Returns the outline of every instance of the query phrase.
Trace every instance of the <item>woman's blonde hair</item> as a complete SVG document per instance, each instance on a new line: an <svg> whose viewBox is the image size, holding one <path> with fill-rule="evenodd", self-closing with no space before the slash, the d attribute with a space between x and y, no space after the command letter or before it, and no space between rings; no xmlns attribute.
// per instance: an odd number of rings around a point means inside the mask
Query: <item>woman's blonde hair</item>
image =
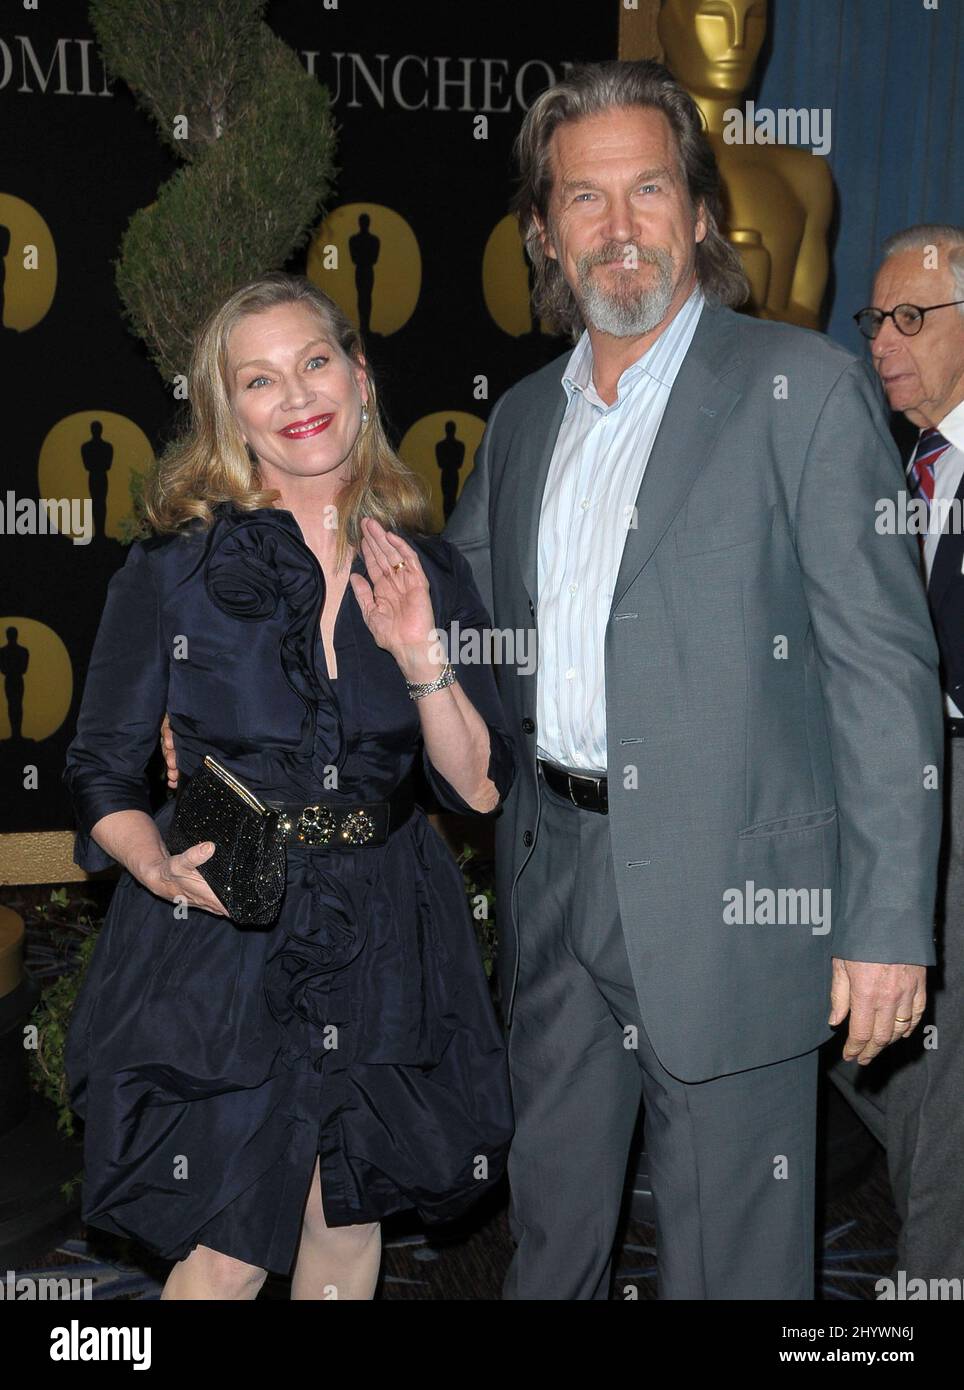
<svg viewBox="0 0 964 1390"><path fill-rule="evenodd" d="M184 432L167 449L144 486L144 516L155 532L176 532L195 518L212 525L215 505L228 500L244 511L269 506L282 495L276 488L263 489L255 455L245 442L231 406L228 382L228 337L242 318L285 304L304 304L315 311L333 340L357 366L363 350L361 335L337 304L305 277L274 271L237 289L203 324L195 339L189 369L190 422ZM349 479L337 496L338 540L336 550L337 569L345 563L349 548L360 549L362 516L373 517L387 528L429 532L431 525L426 491L419 477L393 452L379 415L376 390L370 369L366 366L368 420L359 431L349 459Z"/></svg>

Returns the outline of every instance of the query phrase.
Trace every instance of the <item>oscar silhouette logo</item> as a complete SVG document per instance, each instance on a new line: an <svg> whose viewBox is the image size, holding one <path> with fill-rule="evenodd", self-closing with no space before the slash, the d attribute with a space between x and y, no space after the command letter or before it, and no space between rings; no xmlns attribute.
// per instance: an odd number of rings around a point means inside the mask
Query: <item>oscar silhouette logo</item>
<svg viewBox="0 0 964 1390"><path fill-rule="evenodd" d="M475 453L484 431L484 421L472 414L458 411L433 412L416 421L405 434L399 447L399 455L420 477L428 487L434 525L441 531L455 506L460 491L471 471Z"/></svg>
<svg viewBox="0 0 964 1390"><path fill-rule="evenodd" d="M0 678L2 682L2 697L0 701L0 741L8 742L5 752L11 752L16 746L46 739L56 732L67 717L73 694L73 671L67 648L56 632L41 622L21 615L0 616Z"/></svg>
<svg viewBox="0 0 964 1390"><path fill-rule="evenodd" d="M513 215L507 215L498 222L489 237L483 254L482 269L483 293L487 310L500 329L514 337L549 335L540 320L535 317L531 304L533 272L520 235L517 220Z"/></svg>
<svg viewBox="0 0 964 1390"><path fill-rule="evenodd" d="M41 448L38 469L40 496L76 498L88 502L92 518L92 544L128 540L134 522L131 488L132 477L144 475L153 464L153 453L148 439L136 424L125 417L110 411L92 409L64 417L48 433Z"/></svg>
<svg viewBox="0 0 964 1390"><path fill-rule="evenodd" d="M12 195L0 193L0 333L7 335L27 331L44 319L52 304L57 282L57 256L52 236L46 222L30 204Z"/></svg>
<svg viewBox="0 0 964 1390"><path fill-rule="evenodd" d="M388 207L372 203L352 203L333 210L316 231L309 246L306 265L307 277L334 300L366 338L389 336L402 328L414 312L421 286L422 266L417 239L406 221Z"/></svg>

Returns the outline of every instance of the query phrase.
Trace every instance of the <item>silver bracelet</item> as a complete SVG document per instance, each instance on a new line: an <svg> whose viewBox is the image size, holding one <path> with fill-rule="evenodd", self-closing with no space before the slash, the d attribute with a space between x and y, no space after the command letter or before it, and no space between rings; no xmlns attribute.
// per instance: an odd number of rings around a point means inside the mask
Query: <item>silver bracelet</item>
<svg viewBox="0 0 964 1390"><path fill-rule="evenodd" d="M423 683L406 682L410 699L416 700L430 693L450 685L455 679L455 672L450 663L447 661L440 674L433 682Z"/></svg>

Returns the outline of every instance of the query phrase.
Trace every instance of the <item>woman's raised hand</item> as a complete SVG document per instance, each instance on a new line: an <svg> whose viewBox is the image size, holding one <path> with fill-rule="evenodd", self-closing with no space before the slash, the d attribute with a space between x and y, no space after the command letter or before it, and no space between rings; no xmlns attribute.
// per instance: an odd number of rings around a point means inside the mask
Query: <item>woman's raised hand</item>
<svg viewBox="0 0 964 1390"><path fill-rule="evenodd" d="M396 533L385 529L374 518L362 518L362 552L371 582L360 575L352 574L350 580L364 619L378 646L392 654L403 669L420 672L440 669L442 662L431 663L429 656L434 640L432 635L435 625L429 584L416 551Z"/></svg>

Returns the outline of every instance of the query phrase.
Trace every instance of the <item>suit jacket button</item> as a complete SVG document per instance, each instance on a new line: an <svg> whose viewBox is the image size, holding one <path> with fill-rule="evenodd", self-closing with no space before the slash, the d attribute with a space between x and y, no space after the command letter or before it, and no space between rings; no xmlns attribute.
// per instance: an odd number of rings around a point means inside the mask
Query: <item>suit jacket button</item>
<svg viewBox="0 0 964 1390"><path fill-rule="evenodd" d="M529 608L530 614L534 614L534 606L531 600L529 600Z"/></svg>
<svg viewBox="0 0 964 1390"><path fill-rule="evenodd" d="M531 830L526 830L523 835L523 842L526 847L530 847L533 843L534 836Z"/></svg>
<svg viewBox="0 0 964 1390"><path fill-rule="evenodd" d="M535 727L534 721L531 718L527 717L523 719L522 724L523 731L528 734L534 733Z"/></svg>

